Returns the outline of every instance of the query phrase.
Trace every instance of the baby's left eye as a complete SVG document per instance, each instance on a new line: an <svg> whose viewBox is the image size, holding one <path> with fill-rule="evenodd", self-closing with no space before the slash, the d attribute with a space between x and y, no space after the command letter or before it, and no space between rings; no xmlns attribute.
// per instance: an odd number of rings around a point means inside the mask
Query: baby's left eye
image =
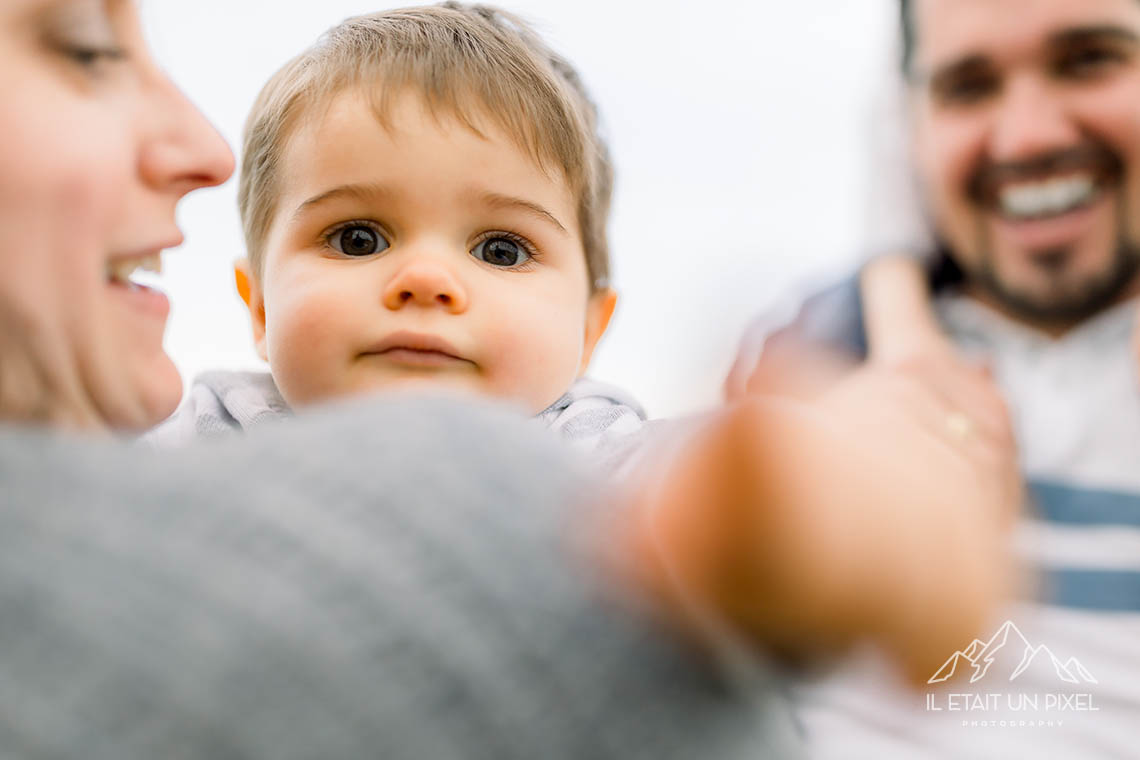
<svg viewBox="0 0 1140 760"><path fill-rule="evenodd" d="M503 236L490 237L476 245L471 252L474 257L495 267L508 268L520 266L532 258L519 242Z"/></svg>

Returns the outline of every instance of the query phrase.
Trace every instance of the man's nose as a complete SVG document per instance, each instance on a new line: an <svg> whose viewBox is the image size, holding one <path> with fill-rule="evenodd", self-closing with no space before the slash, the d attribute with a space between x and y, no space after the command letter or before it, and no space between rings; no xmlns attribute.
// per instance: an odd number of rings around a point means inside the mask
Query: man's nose
<svg viewBox="0 0 1140 760"><path fill-rule="evenodd" d="M429 256L412 256L396 273L385 286L382 296L383 305L392 310L397 310L405 306L412 305L428 308L442 308L451 313L460 314L468 308L468 297L465 288L446 263Z"/></svg>
<svg viewBox="0 0 1140 760"><path fill-rule="evenodd" d="M997 163L1013 163L1072 148L1081 141L1080 129L1069 113L1064 96L1037 77L1024 76L1009 81L997 111L990 144L991 159Z"/></svg>

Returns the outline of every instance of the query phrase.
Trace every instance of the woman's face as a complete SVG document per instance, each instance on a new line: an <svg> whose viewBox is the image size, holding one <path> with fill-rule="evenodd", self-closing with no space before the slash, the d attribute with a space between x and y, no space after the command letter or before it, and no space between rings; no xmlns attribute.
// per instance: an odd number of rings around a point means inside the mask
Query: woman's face
<svg viewBox="0 0 1140 760"><path fill-rule="evenodd" d="M147 428L173 411L181 395L181 379L161 345L169 304L161 293L130 284L129 273L183 240L174 218L177 202L190 190L223 183L233 171L233 156L221 138L150 60L141 37L136 8L130 0L3 0L0 9L0 229L0 419L133 429Z"/></svg>

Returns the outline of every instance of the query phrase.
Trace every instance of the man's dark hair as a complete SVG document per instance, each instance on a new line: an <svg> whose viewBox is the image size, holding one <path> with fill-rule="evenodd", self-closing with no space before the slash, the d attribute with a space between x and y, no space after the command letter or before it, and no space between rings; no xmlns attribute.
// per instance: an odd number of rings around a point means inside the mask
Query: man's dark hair
<svg viewBox="0 0 1140 760"><path fill-rule="evenodd" d="M901 62L903 75L909 75L916 41L916 33L913 16L911 0L900 0L900 24L902 39L902 55Z"/></svg>

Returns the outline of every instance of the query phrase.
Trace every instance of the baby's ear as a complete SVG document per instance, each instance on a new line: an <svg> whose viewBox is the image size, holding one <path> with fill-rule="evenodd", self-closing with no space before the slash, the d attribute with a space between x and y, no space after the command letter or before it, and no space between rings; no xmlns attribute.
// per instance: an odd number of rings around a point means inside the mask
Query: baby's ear
<svg viewBox="0 0 1140 760"><path fill-rule="evenodd" d="M265 338L265 313L263 296L260 284L254 275L249 260L245 257L234 262L234 273L237 290L249 312L256 351L262 360L268 361Z"/></svg>
<svg viewBox="0 0 1140 760"><path fill-rule="evenodd" d="M616 291L608 288L595 292L590 298L587 306L585 330L582 360L579 369L579 376L584 375L587 370L596 346L607 328L615 310L618 297Z"/></svg>

